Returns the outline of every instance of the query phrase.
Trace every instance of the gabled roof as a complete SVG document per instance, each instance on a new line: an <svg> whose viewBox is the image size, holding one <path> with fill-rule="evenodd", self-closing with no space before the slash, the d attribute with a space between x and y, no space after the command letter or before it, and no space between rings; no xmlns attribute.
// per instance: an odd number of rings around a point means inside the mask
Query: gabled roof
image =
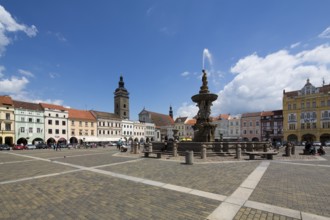
<svg viewBox="0 0 330 220"><path fill-rule="evenodd" d="M174 120L168 115L163 114L159 113L155 113L155 112L148 111L144 109L140 114L143 112L143 113L147 112L150 116L151 120L155 125L157 127L169 126L173 126L174 124Z"/></svg>
<svg viewBox="0 0 330 220"><path fill-rule="evenodd" d="M3 105L8 105L13 106L13 101L10 96L0 96L0 104Z"/></svg>
<svg viewBox="0 0 330 220"><path fill-rule="evenodd" d="M82 110L72 109L68 109L69 115L68 117L71 119L76 119L92 121L96 121L96 119L90 111Z"/></svg>
<svg viewBox="0 0 330 220"><path fill-rule="evenodd" d="M43 111L43 109L40 104L34 103L20 101L14 100L13 99L14 107L17 109L21 108L22 109L30 110L39 111Z"/></svg>
<svg viewBox="0 0 330 220"><path fill-rule="evenodd" d="M120 116L116 114L112 113L98 111L92 110L91 112L96 119L112 119L121 120Z"/></svg>
<svg viewBox="0 0 330 220"><path fill-rule="evenodd" d="M176 117L175 123L184 123L187 119L189 117L178 117L177 119Z"/></svg>
<svg viewBox="0 0 330 220"><path fill-rule="evenodd" d="M45 109L48 108L48 109L52 109L64 111L68 111L67 110L65 107L59 105L44 103L40 103L40 104L44 110Z"/></svg>

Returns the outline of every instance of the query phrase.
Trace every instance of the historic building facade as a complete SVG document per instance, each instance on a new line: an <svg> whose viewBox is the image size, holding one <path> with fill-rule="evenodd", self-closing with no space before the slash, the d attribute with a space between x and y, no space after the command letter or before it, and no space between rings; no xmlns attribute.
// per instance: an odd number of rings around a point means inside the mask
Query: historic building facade
<svg viewBox="0 0 330 220"><path fill-rule="evenodd" d="M5 144L12 145L14 144L15 136L15 122L14 109L14 105L13 101L10 96L0 96L0 144Z"/></svg>
<svg viewBox="0 0 330 220"><path fill-rule="evenodd" d="M122 139L122 119L116 114L106 112L96 111L92 110L91 112L96 119L97 121L97 140L101 142L103 142L118 141L121 137Z"/></svg>
<svg viewBox="0 0 330 220"><path fill-rule="evenodd" d="M45 132L44 126L45 128L44 119L44 111L40 104L18 101L14 100L15 114L15 144L36 144L44 142L45 135L44 130Z"/></svg>
<svg viewBox="0 0 330 220"><path fill-rule="evenodd" d="M283 141L283 111L281 110L273 110L275 111L270 111L262 112L261 115L261 140L266 141L271 141L275 147L277 143L282 143Z"/></svg>
<svg viewBox="0 0 330 220"><path fill-rule="evenodd" d="M283 91L283 118L284 123L283 125L284 139L288 141L298 142L307 141L319 141L324 142L330 139L330 84L319 87L313 86L307 78L307 82L301 90L287 92Z"/></svg>
<svg viewBox="0 0 330 220"><path fill-rule="evenodd" d="M98 141L96 137L97 131L97 121L96 119L90 111L79 110L75 109L68 109L69 116L68 121L69 141L71 144L75 144L85 142L96 142Z"/></svg>
<svg viewBox="0 0 330 220"><path fill-rule="evenodd" d="M255 112L251 113L246 113L242 114L241 121L241 136L242 140L247 141L260 141L261 139L261 125L260 127L261 112Z"/></svg>
<svg viewBox="0 0 330 220"><path fill-rule="evenodd" d="M65 107L58 105L51 104L45 103L40 103L40 104L44 111L45 121L45 141L47 144L58 143L63 144L67 144L68 138L68 111Z"/></svg>
<svg viewBox="0 0 330 220"><path fill-rule="evenodd" d="M234 141L235 140L239 140L239 139L241 135L241 115L238 115L234 116L230 115L228 118L228 135L229 139Z"/></svg>

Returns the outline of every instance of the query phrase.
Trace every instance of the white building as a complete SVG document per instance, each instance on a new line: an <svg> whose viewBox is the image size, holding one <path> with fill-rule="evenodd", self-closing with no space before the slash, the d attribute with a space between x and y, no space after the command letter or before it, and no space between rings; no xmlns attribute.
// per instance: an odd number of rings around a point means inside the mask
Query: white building
<svg viewBox="0 0 330 220"><path fill-rule="evenodd" d="M66 144L68 140L68 111L65 107L58 105L44 103L40 103L40 104L44 111L45 123L45 141L47 144L54 143L61 143Z"/></svg>
<svg viewBox="0 0 330 220"><path fill-rule="evenodd" d="M122 139L122 119L116 114L105 112L96 111L92 110L91 113L93 114L97 121L97 139L99 142L103 142L118 141L121 137Z"/></svg>
<svg viewBox="0 0 330 220"><path fill-rule="evenodd" d="M15 144L19 144L23 143L24 145L29 144L34 144L43 143L45 138L44 127L45 127L44 120L44 111L40 104L18 101L14 100L15 114Z"/></svg>

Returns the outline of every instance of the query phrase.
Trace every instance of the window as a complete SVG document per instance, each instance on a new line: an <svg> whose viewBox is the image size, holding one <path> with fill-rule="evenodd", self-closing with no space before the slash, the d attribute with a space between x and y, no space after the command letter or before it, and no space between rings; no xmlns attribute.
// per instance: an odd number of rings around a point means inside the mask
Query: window
<svg viewBox="0 0 330 220"><path fill-rule="evenodd" d="M85 122L85 127L88 127L88 122Z"/></svg>
<svg viewBox="0 0 330 220"><path fill-rule="evenodd" d="M25 120L25 118L23 117L21 117L21 121L24 122Z"/></svg>
<svg viewBox="0 0 330 220"><path fill-rule="evenodd" d="M33 128L31 127L29 127L29 133L33 133Z"/></svg>
<svg viewBox="0 0 330 220"><path fill-rule="evenodd" d="M10 123L6 123L5 126L5 130L7 131L11 131L11 124Z"/></svg>
<svg viewBox="0 0 330 220"><path fill-rule="evenodd" d="M55 120L55 125L59 125L59 121L57 120Z"/></svg>
<svg viewBox="0 0 330 220"><path fill-rule="evenodd" d="M6 113L6 120L10 120L10 113Z"/></svg>
<svg viewBox="0 0 330 220"><path fill-rule="evenodd" d="M257 126L259 126L259 122L257 120L256 125Z"/></svg>
<svg viewBox="0 0 330 220"><path fill-rule="evenodd" d="M289 124L289 130L295 130L296 129L296 125L294 124Z"/></svg>
<svg viewBox="0 0 330 220"><path fill-rule="evenodd" d="M37 128L37 133L41 133L41 129L39 128Z"/></svg>
<svg viewBox="0 0 330 220"><path fill-rule="evenodd" d="M316 102L314 100L312 103L312 107L315 108L316 108Z"/></svg>
<svg viewBox="0 0 330 220"><path fill-rule="evenodd" d="M75 135L75 130L73 128L71 131L71 135L75 136L73 135Z"/></svg>
<svg viewBox="0 0 330 220"><path fill-rule="evenodd" d="M91 123L91 127L94 127L94 123L92 121Z"/></svg>
<svg viewBox="0 0 330 220"><path fill-rule="evenodd" d="M305 129L305 124L303 123L301 123L301 129Z"/></svg>
<svg viewBox="0 0 330 220"><path fill-rule="evenodd" d="M59 117L58 113L57 115L56 113L56 117Z"/></svg>
<svg viewBox="0 0 330 220"><path fill-rule="evenodd" d="M62 134L66 134L66 130L64 129L62 129Z"/></svg>
<svg viewBox="0 0 330 220"><path fill-rule="evenodd" d="M36 122L39 123L42 121L40 119L36 119Z"/></svg>
<svg viewBox="0 0 330 220"><path fill-rule="evenodd" d="M321 102L321 107L324 107L325 105L325 101L323 99Z"/></svg>
<svg viewBox="0 0 330 220"><path fill-rule="evenodd" d="M55 129L55 134L59 134L59 129Z"/></svg>
<svg viewBox="0 0 330 220"><path fill-rule="evenodd" d="M79 121L79 125L81 128L82 124L82 121Z"/></svg>
<svg viewBox="0 0 330 220"><path fill-rule="evenodd" d="M21 133L25 133L25 128L23 127L21 127L20 130Z"/></svg>
<svg viewBox="0 0 330 220"><path fill-rule="evenodd" d="M293 104L293 109L296 110L296 104Z"/></svg>
<svg viewBox="0 0 330 220"><path fill-rule="evenodd" d="M74 120L72 120L71 123L72 126L74 126Z"/></svg>
<svg viewBox="0 0 330 220"><path fill-rule="evenodd" d="M29 118L28 120L30 123L33 122L32 118Z"/></svg>
<svg viewBox="0 0 330 220"><path fill-rule="evenodd" d="M94 133L94 130L91 130L91 134L93 137Z"/></svg>
<svg viewBox="0 0 330 220"><path fill-rule="evenodd" d="M82 129L79 129L79 134L81 137L82 133Z"/></svg>
<svg viewBox="0 0 330 220"><path fill-rule="evenodd" d="M62 126L65 126L66 125L66 121L62 121Z"/></svg>
<svg viewBox="0 0 330 220"><path fill-rule="evenodd" d="M52 125L52 120L48 120L48 125Z"/></svg>
<svg viewBox="0 0 330 220"><path fill-rule="evenodd" d="M291 110L291 104L288 104L288 110Z"/></svg>
<svg viewBox="0 0 330 220"><path fill-rule="evenodd" d="M307 102L306 105L307 108L310 108L310 102Z"/></svg>
<svg viewBox="0 0 330 220"><path fill-rule="evenodd" d="M48 134L52 134L52 129L48 129Z"/></svg>
<svg viewBox="0 0 330 220"><path fill-rule="evenodd" d="M305 107L304 103L301 103L301 109L304 109Z"/></svg>

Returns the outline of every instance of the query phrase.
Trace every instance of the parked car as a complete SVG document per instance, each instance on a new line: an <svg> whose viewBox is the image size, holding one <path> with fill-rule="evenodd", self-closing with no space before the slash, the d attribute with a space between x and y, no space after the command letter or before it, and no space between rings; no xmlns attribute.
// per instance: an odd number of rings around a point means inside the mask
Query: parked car
<svg viewBox="0 0 330 220"><path fill-rule="evenodd" d="M313 145L316 147L320 147L321 146L321 142L316 142L318 141L314 142L313 141Z"/></svg>
<svg viewBox="0 0 330 220"><path fill-rule="evenodd" d="M0 147L1 152L3 150L10 150L10 149L9 145L5 144L1 144Z"/></svg>
<svg viewBox="0 0 330 220"><path fill-rule="evenodd" d="M36 148L39 149L47 149L48 148L46 144L44 143L40 143L36 145Z"/></svg>
<svg viewBox="0 0 330 220"><path fill-rule="evenodd" d="M30 150L34 150L38 148L36 148L36 145L32 144L28 144L27 146L26 144L26 149Z"/></svg>
<svg viewBox="0 0 330 220"><path fill-rule="evenodd" d="M25 150L26 148L26 146L22 145L14 145L13 148L13 150Z"/></svg>
<svg viewBox="0 0 330 220"><path fill-rule="evenodd" d="M330 147L330 141L326 141L325 144L326 147Z"/></svg>

